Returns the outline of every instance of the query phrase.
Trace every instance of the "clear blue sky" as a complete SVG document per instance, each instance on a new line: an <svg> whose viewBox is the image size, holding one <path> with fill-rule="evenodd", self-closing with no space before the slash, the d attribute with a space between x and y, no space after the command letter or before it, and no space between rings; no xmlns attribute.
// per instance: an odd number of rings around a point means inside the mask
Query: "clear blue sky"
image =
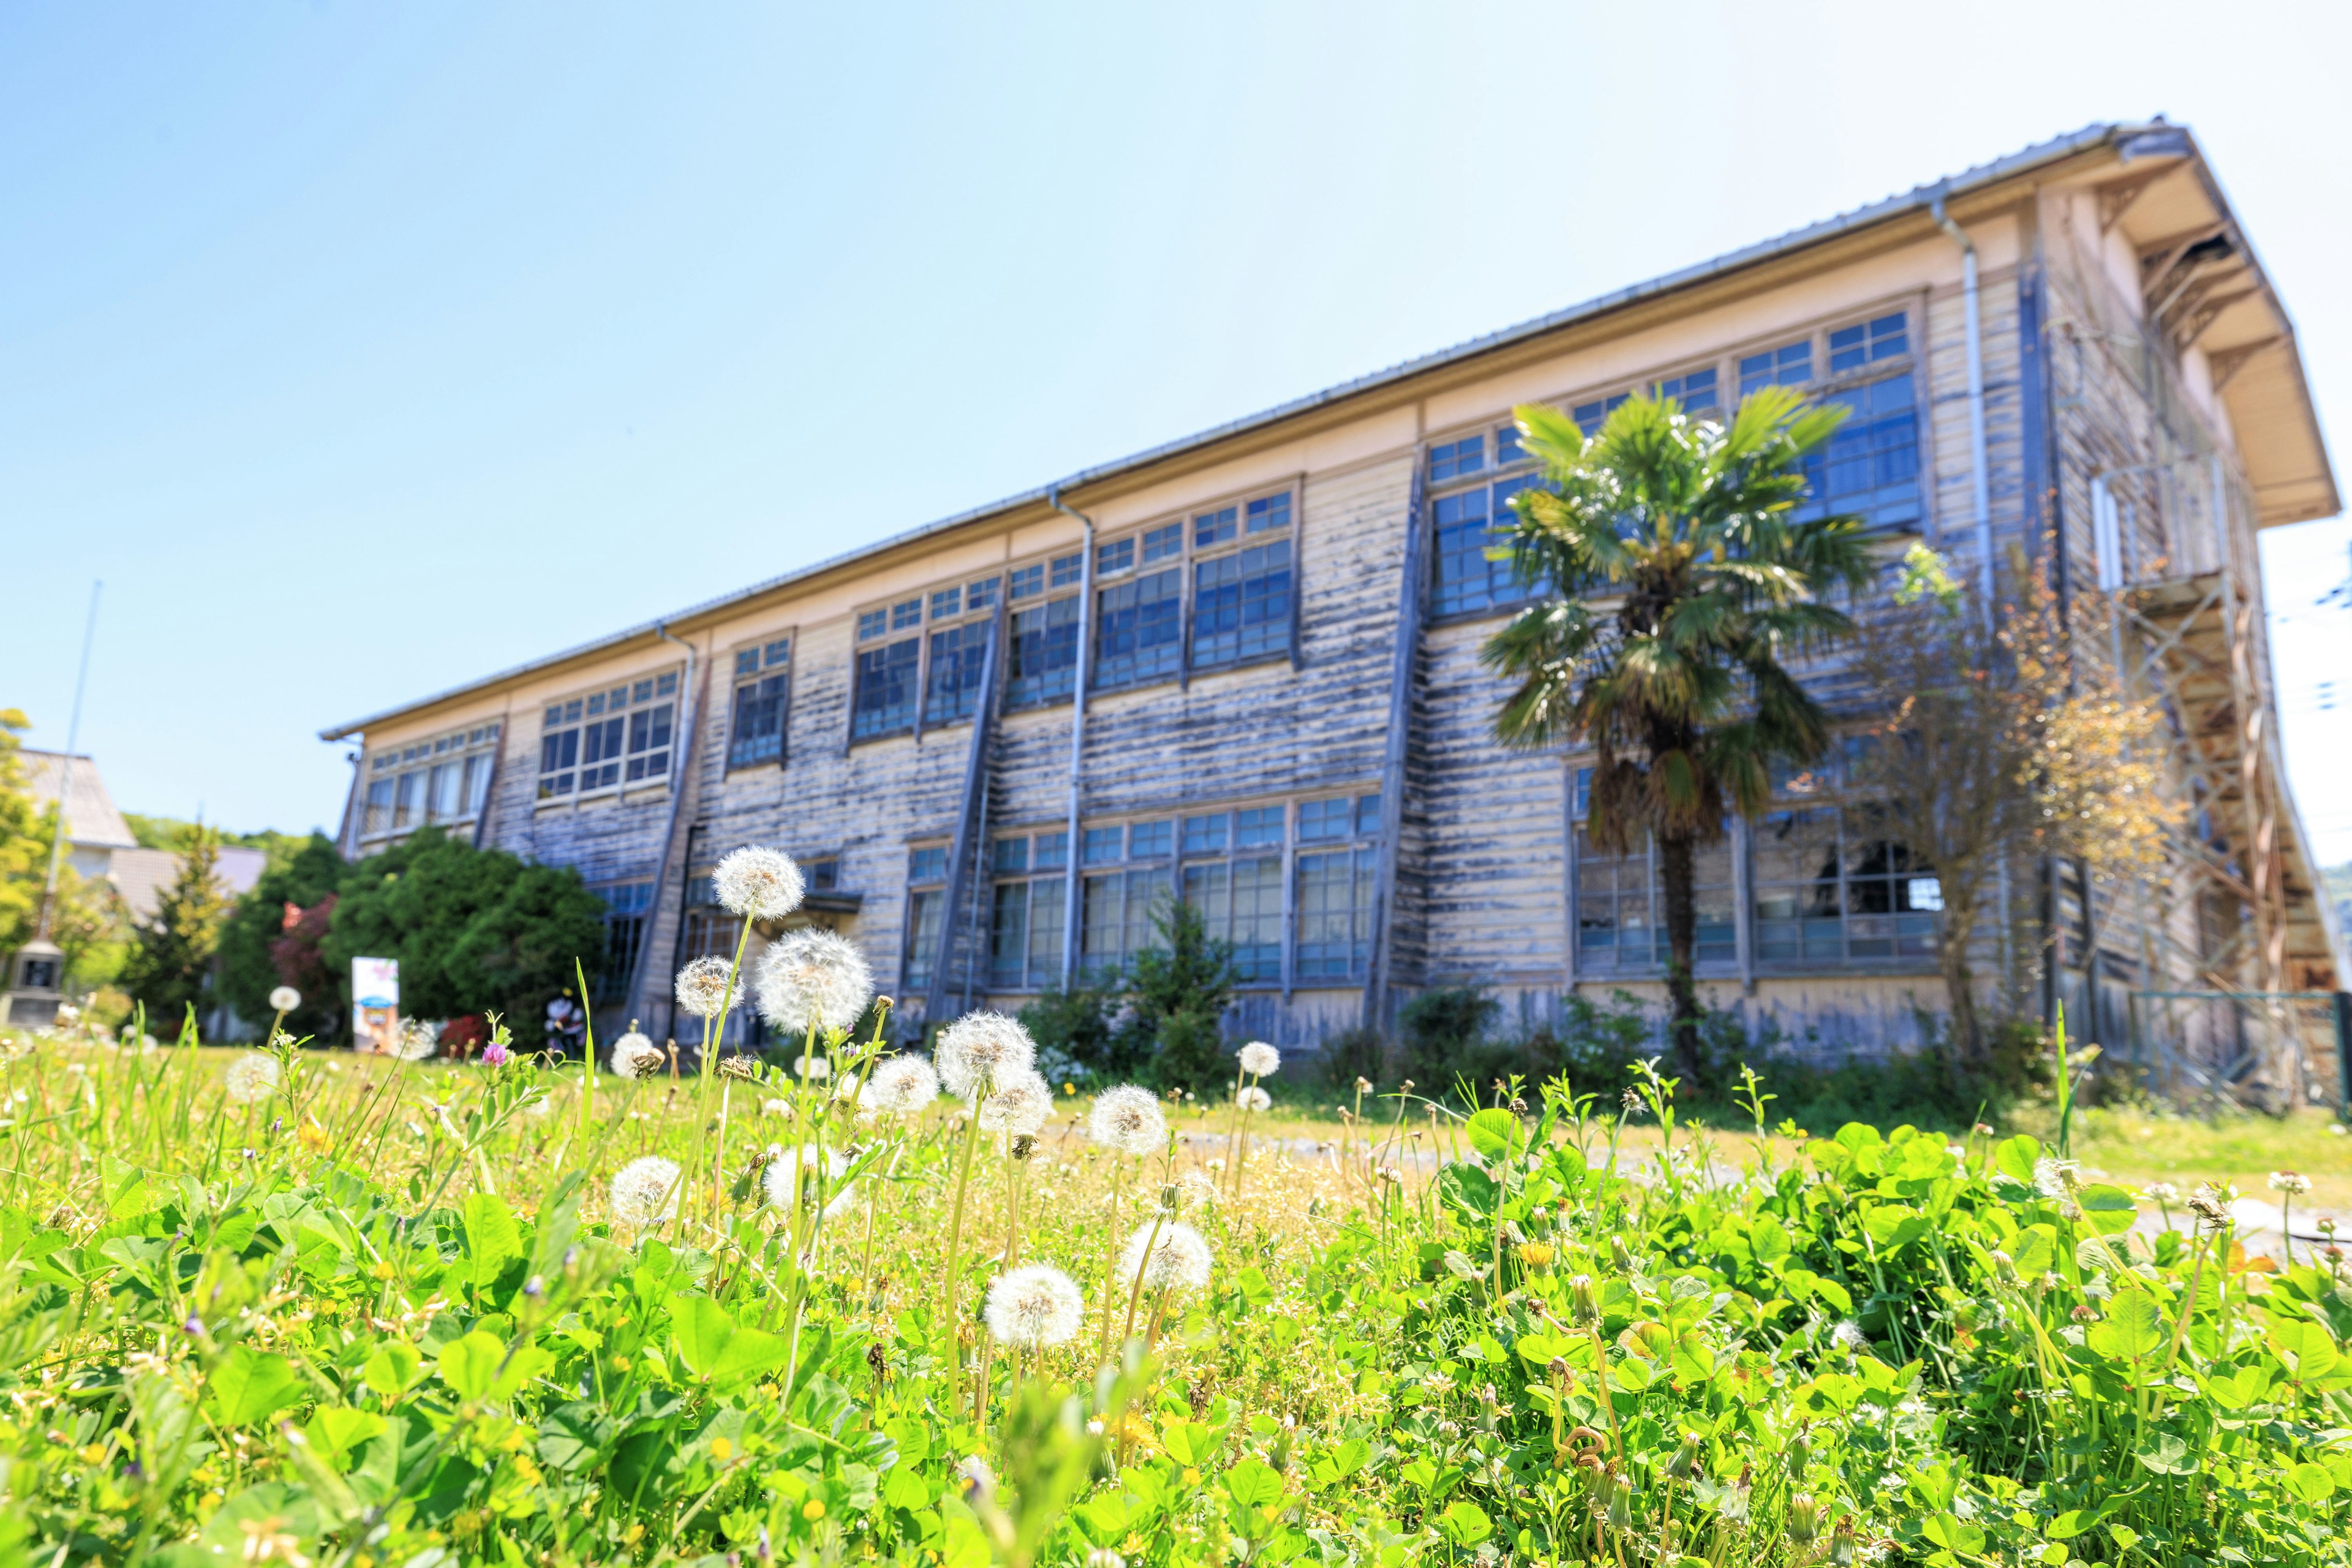
<svg viewBox="0 0 2352 1568"><path fill-rule="evenodd" d="M2096 120L2168 113L2200 133L2297 321L2326 425L2352 431L2352 174L2340 127L2347 7L1989 5L1957 13L1877 5L884 6L352 4L112 6L15 3L0 10L0 695L34 717L33 744L61 746L89 582L108 583L83 732L122 805L252 827L334 823L349 774L315 731L1273 403L1747 243ZM2271 539L2304 618L2282 679L2305 812L2352 857L2352 703L2322 709L2315 683L2351 663L2352 619L2303 604L2347 567L2340 521Z"/></svg>

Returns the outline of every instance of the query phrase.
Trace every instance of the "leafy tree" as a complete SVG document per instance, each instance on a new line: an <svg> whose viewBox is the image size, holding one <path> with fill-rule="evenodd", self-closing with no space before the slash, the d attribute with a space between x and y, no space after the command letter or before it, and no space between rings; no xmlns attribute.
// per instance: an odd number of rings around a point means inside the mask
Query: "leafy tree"
<svg viewBox="0 0 2352 1568"><path fill-rule="evenodd" d="M216 874L219 843L209 832L200 832L186 843L173 883L160 895L155 915L138 926L120 980L124 990L145 1007L151 1029L176 1030L190 1006L200 1006L232 899Z"/></svg>
<svg viewBox="0 0 2352 1568"><path fill-rule="evenodd" d="M32 936L37 921L55 813L39 811L26 791L18 733L30 726L30 721L19 709L0 709L0 959L5 959Z"/></svg>
<svg viewBox="0 0 2352 1568"><path fill-rule="evenodd" d="M1233 1074L1223 1048L1220 1023L1236 984L1231 943L1211 937L1197 908L1170 898L1156 904L1151 918L1161 944L1137 954L1130 963L1125 994L1133 1017L1129 1028L1136 1037L1152 1042L1148 1071L1160 1087L1216 1091Z"/></svg>
<svg viewBox="0 0 2352 1568"><path fill-rule="evenodd" d="M335 982L338 1004L347 1008L350 960L358 954L398 959L403 1013L420 1017L448 1018L494 1009L501 1013L525 1046L540 1044L547 999L572 983L575 958L593 980L604 950L604 905L572 869L531 865L503 850L481 849L427 826L400 845L352 865L343 876L320 953Z"/></svg>
<svg viewBox="0 0 2352 1568"><path fill-rule="evenodd" d="M1828 748L1828 716L1781 661L1846 635L1852 622L1822 595L1865 582L1869 561L1852 516L1794 521L1790 513L1806 493L1805 458L1824 443L1844 413L1773 387L1745 399L1728 425L1687 418L1674 400L1636 396L1621 405L1590 440L1559 411L1530 405L1516 412L1544 482L1516 496L1509 547L1514 575L1538 597L1486 642L1482 661L1518 683L1494 720L1498 739L1520 748L1587 743L1595 750L1588 831L1598 847L1624 854L1654 838L1664 903L1675 1054L1689 1075L1699 1070L1701 1011L1694 981L1696 848L1722 836L1727 808L1754 816L1766 806L1773 763L1809 764Z"/></svg>
<svg viewBox="0 0 2352 1568"><path fill-rule="evenodd" d="M2028 910L1998 908L1999 868L2043 853L2079 858L2094 874L2156 874L2164 867L2164 842L2184 808L2161 787L2161 713L2151 705L2125 700L2105 661L2077 660L2053 595L2018 552L2003 574L1993 616L1955 580L1943 558L1922 544L1906 555L1895 594L1863 620L1853 667L1882 718L1853 770L1852 785L1869 799L1880 831L1940 883L1939 958L1954 1050L1963 1067L1981 1074L1992 1058L1979 1006L1972 953L1989 923L2016 937ZM2029 987L2031 940L2013 940L2000 1001L2014 1009ZM2094 600L2077 613L2095 622L2101 609ZM2077 626L2095 642L2099 626Z"/></svg>
<svg viewBox="0 0 2352 1568"><path fill-rule="evenodd" d="M285 1026L295 1034L331 1038L342 1013L339 994L319 948L329 921L309 917L324 904L328 917L347 866L331 840L315 832L283 863L271 863L229 918L221 937L219 985L224 997L245 1018L266 1020L275 1014L268 997L280 984L293 985L302 995L304 1005L288 1018Z"/></svg>

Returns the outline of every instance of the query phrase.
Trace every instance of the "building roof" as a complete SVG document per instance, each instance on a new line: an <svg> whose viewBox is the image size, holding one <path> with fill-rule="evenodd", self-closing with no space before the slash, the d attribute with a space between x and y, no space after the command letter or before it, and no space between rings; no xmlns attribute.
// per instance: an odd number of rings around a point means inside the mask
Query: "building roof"
<svg viewBox="0 0 2352 1568"><path fill-rule="evenodd" d="M2303 480L2295 516L2265 517L2265 522L2326 515L2337 509L2334 481L2294 346L2292 326L2261 271L2187 129L2158 119L2147 121L2097 123L1914 189L1702 262L1343 383L1244 417L1069 475L1063 479L903 531L644 623L320 732L321 740L341 740L407 714L627 645L789 587L989 519L1053 502L1061 493L1076 491L1454 366L1481 359L1647 301L1779 259L1868 228L1925 216L1937 201L1948 202L2088 153L2112 150L2126 163L2147 160L2158 174L2189 167L2234 243L2236 262L2253 280L2248 294L2269 310L2252 350L2283 347L2292 385L2285 402L2297 404L2308 436L2299 458L2317 457L2317 485ZM2268 414L2283 401L2272 396L2263 405Z"/></svg>
<svg viewBox="0 0 2352 1568"><path fill-rule="evenodd" d="M120 849L136 847L136 839L128 824L116 806L92 758L75 755L70 796L65 810L67 841L75 846ZM27 792L37 805L45 809L57 801L66 754L24 748L17 752L24 765Z"/></svg>
<svg viewBox="0 0 2352 1568"><path fill-rule="evenodd" d="M177 879L182 865L179 854L162 848L117 848L110 858L108 874L134 920L144 921L155 915L163 890ZM266 868L267 857L262 849L237 846L220 846L214 876L233 898L241 898L254 888Z"/></svg>

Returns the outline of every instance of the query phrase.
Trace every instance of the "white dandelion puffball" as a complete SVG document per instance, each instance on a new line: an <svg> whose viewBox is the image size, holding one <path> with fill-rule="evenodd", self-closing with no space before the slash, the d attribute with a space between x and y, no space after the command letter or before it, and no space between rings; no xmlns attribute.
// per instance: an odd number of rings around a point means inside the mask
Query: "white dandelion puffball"
<svg viewBox="0 0 2352 1568"><path fill-rule="evenodd" d="M612 1073L629 1079L656 1076L667 1063L667 1054L644 1034L633 1031L621 1036L614 1044L610 1059Z"/></svg>
<svg viewBox="0 0 2352 1568"><path fill-rule="evenodd" d="M790 1117L793 1113L788 1100L779 1098L766 1098L761 1100L760 1109L761 1116L781 1117Z"/></svg>
<svg viewBox="0 0 2352 1568"><path fill-rule="evenodd" d="M1208 1242L1191 1225L1162 1220L1140 1224L1129 1237L1118 1261L1118 1277L1131 1289L1139 1273L1145 1289L1183 1291L1205 1289L1211 1276L1212 1256Z"/></svg>
<svg viewBox="0 0 2352 1568"><path fill-rule="evenodd" d="M1246 1112L1264 1111L1271 1107L1271 1095L1262 1088L1252 1085L1244 1087L1237 1091L1236 1103L1241 1110Z"/></svg>
<svg viewBox="0 0 2352 1568"><path fill-rule="evenodd" d="M841 1183L840 1179L849 1167L850 1160L838 1150L825 1150L821 1158L813 1144L782 1151L766 1165L762 1177L767 1201L772 1207L789 1212L792 1206L796 1175L801 1185L803 1203L814 1204L820 1186L833 1188L822 1211L821 1218L833 1219L852 1207L856 1200L856 1182Z"/></svg>
<svg viewBox="0 0 2352 1568"><path fill-rule="evenodd" d="M682 1169L677 1162L664 1157L648 1155L634 1160L616 1172L611 1183L610 1207L614 1219L636 1229L675 1216L679 1207Z"/></svg>
<svg viewBox="0 0 2352 1568"><path fill-rule="evenodd" d="M1053 1100L1051 1087L1032 1068L1025 1068L1000 1077L992 1092L978 1104L977 1120L982 1130L1017 1137L1036 1133L1051 1114Z"/></svg>
<svg viewBox="0 0 2352 1568"><path fill-rule="evenodd" d="M1139 1086L1129 1085L1110 1089L1097 1099L1088 1116L1088 1135L1097 1143L1127 1156L1147 1156L1160 1152L1167 1138L1165 1120L1153 1092Z"/></svg>
<svg viewBox="0 0 2352 1568"><path fill-rule="evenodd" d="M778 920L800 906L805 886L801 869L786 854L771 848L747 846L730 852L719 862L712 875L714 892L720 905L732 912L754 921Z"/></svg>
<svg viewBox="0 0 2352 1568"><path fill-rule="evenodd" d="M1047 1265L1031 1264L1008 1270L990 1285L982 1313L989 1332L999 1343L1034 1351L1068 1342L1083 1325L1084 1301L1078 1286L1065 1272Z"/></svg>
<svg viewBox="0 0 2352 1568"><path fill-rule="evenodd" d="M830 1078L832 1070L830 1060L822 1055L809 1055L799 1058L794 1065L798 1076L805 1079L821 1082Z"/></svg>
<svg viewBox="0 0 2352 1568"><path fill-rule="evenodd" d="M276 1091L280 1077L280 1064L275 1057L260 1052L248 1052L239 1056L229 1067L225 1076L225 1086L228 1100L236 1103L254 1103L267 1099Z"/></svg>
<svg viewBox="0 0 2352 1568"><path fill-rule="evenodd" d="M295 988L286 985L280 985L272 989L268 997L268 1002L273 1010L279 1013L292 1012L299 1007L301 1000L300 994Z"/></svg>
<svg viewBox="0 0 2352 1568"><path fill-rule="evenodd" d="M1263 1041L1252 1041L1242 1047L1237 1054L1241 1070L1255 1079L1276 1074L1280 1065L1280 1056L1276 1047Z"/></svg>
<svg viewBox="0 0 2352 1568"><path fill-rule="evenodd" d="M982 1011L966 1015L943 1029L935 1050L937 1072L950 1092L969 1100L985 1092L992 1084L1007 1080L1013 1073L1032 1068L1036 1047L1025 1028L1015 1020L998 1013Z"/></svg>
<svg viewBox="0 0 2352 1568"><path fill-rule="evenodd" d="M862 1118L901 1117L916 1114L932 1103L940 1092L939 1079L929 1061L920 1055L898 1055L886 1058L875 1067L859 1092L859 1111Z"/></svg>
<svg viewBox="0 0 2352 1568"><path fill-rule="evenodd" d="M2033 1185L2038 1194L2045 1198L2062 1199L2080 1184L2080 1165L2075 1162L2050 1157L2045 1157L2036 1161L2033 1170Z"/></svg>
<svg viewBox="0 0 2352 1568"><path fill-rule="evenodd" d="M811 928L789 932L771 946L759 965L757 983L759 1007L763 1017L787 1034L803 1035L816 1029L846 1029L856 1023L873 995L871 971L859 945L832 931Z"/></svg>
<svg viewBox="0 0 2352 1568"><path fill-rule="evenodd" d="M402 1060L427 1060L436 1054L439 1025L414 1018L404 1025L398 1039L396 1054Z"/></svg>
<svg viewBox="0 0 2352 1568"><path fill-rule="evenodd" d="M675 994L682 1011L698 1017L712 1017L724 1008L731 1010L744 1003L741 986L730 986L734 973L729 958L713 954L696 958L685 965L675 978Z"/></svg>

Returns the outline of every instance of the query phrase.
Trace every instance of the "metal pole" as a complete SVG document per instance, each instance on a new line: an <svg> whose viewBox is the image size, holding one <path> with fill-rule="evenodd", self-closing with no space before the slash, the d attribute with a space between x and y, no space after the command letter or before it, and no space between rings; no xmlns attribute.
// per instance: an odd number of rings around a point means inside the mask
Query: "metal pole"
<svg viewBox="0 0 2352 1568"><path fill-rule="evenodd" d="M60 773L56 825L35 941L46 941L48 937L60 868L62 849L67 835L67 815L82 705L102 581L94 579L69 720L67 745Z"/></svg>

